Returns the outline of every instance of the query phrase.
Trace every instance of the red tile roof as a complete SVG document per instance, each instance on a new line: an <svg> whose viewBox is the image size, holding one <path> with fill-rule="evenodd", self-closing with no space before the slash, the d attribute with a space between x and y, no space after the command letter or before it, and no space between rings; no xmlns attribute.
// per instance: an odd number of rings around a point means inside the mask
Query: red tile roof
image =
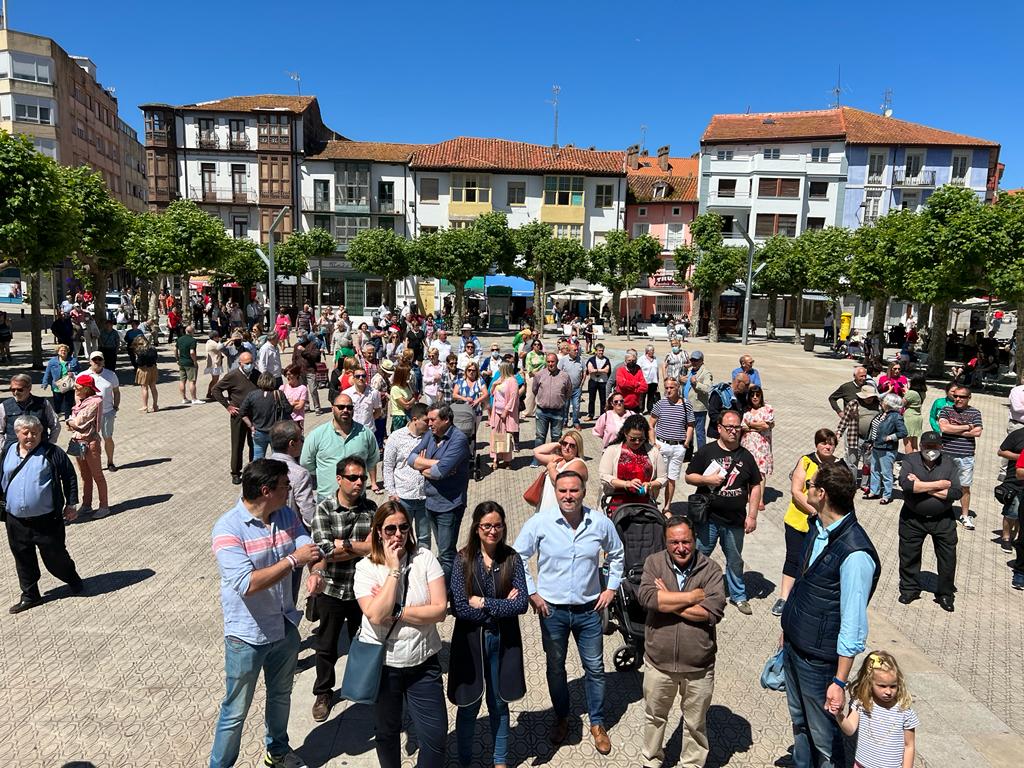
<svg viewBox="0 0 1024 768"><path fill-rule="evenodd" d="M295 113L302 113L316 101L316 96L281 95L265 94L263 95L237 96L205 102L182 105L176 108L187 111L247 112L261 110L283 110Z"/></svg>
<svg viewBox="0 0 1024 768"><path fill-rule="evenodd" d="M421 144L377 142L343 141L328 141L323 150L313 155L307 155L305 160L360 160L391 163L405 163L409 162L414 152L426 146Z"/></svg>
<svg viewBox="0 0 1024 768"><path fill-rule="evenodd" d="M627 176L629 197L628 202L646 203L666 201L677 202L698 202L698 178L694 175L687 176L669 175L658 176L647 174L638 174L631 172ZM661 182L666 183L666 190L663 197L654 198L655 187Z"/></svg>
<svg viewBox="0 0 1024 768"><path fill-rule="evenodd" d="M668 171L663 171L658 163L658 158L654 156L642 156L638 158L639 168L634 170L627 167L627 175L675 176L695 176L699 168L699 159L695 157L668 157Z"/></svg>
<svg viewBox="0 0 1024 768"><path fill-rule="evenodd" d="M841 107L833 109L793 112L713 115L702 137L702 143L759 142L769 140L823 139L827 138L842 139L851 144L890 144L997 147L998 143L879 115L850 107Z"/></svg>
<svg viewBox="0 0 1024 768"><path fill-rule="evenodd" d="M625 153L620 151L598 151L566 146L555 149L549 146L497 139L460 137L424 147L413 154L412 168L463 169L486 171L534 173L543 172L563 172L598 175L624 175Z"/></svg>

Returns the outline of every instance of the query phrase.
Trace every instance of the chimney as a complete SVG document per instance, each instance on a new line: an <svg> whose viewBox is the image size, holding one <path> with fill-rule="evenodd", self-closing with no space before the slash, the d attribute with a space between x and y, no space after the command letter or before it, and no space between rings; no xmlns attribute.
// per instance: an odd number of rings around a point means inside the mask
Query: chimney
<svg viewBox="0 0 1024 768"><path fill-rule="evenodd" d="M661 170L666 173L669 171L669 165L668 158L670 150L670 145L665 145L658 148L657 152L658 164Z"/></svg>
<svg viewBox="0 0 1024 768"><path fill-rule="evenodd" d="M639 145L635 144L628 147L626 151L626 158L627 168L631 170L637 170L639 166L639 162L638 158L639 154Z"/></svg>
<svg viewBox="0 0 1024 768"><path fill-rule="evenodd" d="M646 148L642 150L641 149L640 156L643 157L647 157L649 156L649 152Z"/></svg>

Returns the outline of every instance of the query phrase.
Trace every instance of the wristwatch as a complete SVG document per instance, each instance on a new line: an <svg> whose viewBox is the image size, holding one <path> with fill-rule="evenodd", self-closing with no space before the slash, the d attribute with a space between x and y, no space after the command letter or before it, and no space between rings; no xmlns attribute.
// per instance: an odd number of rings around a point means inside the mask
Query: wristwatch
<svg viewBox="0 0 1024 768"><path fill-rule="evenodd" d="M351 539L345 537L342 541L343 548L347 551L352 551L352 544Z"/></svg>

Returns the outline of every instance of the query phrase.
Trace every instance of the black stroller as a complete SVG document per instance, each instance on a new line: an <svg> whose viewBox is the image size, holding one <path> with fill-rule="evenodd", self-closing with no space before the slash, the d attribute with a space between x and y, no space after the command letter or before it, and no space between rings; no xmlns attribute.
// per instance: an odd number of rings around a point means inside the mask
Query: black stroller
<svg viewBox="0 0 1024 768"><path fill-rule="evenodd" d="M477 428L478 424L477 418L471 406L463 402L452 402L450 406L452 411L454 426L466 436L470 447L470 462L473 479L477 481L481 480L481 475L476 445Z"/></svg>
<svg viewBox="0 0 1024 768"><path fill-rule="evenodd" d="M646 612L639 603L637 594L641 581L644 561L651 554L665 549L664 539L665 517L656 506L649 504L624 504L615 511L612 519L624 547L624 571L622 580L610 607L610 618L606 635L619 630L625 642L614 652L613 663L617 670L634 669L639 667L643 660Z"/></svg>

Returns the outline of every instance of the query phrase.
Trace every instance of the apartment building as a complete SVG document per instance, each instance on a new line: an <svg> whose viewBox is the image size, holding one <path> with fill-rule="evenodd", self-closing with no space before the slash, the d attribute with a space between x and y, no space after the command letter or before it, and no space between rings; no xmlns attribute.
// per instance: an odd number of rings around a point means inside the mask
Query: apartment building
<svg viewBox="0 0 1024 768"><path fill-rule="evenodd" d="M626 168L628 188L626 211L626 228L632 238L648 234L662 243L662 267L648 277L648 287L669 294L663 297L642 299L633 303L631 309L638 309L645 316L655 310L679 317L691 313L692 294L676 281L675 249L691 240L689 224L695 218L698 206L698 180L699 162L697 157L671 157L668 144L657 149L657 157L651 157L635 145L626 151Z"/></svg>
<svg viewBox="0 0 1024 768"><path fill-rule="evenodd" d="M68 166L87 165L101 174L114 196L132 210L140 211L146 208L145 168L138 163L143 150L135 134L118 116L118 104L114 89L105 87L98 81L96 64L87 57L71 56L52 39L7 29L0 29L0 129L29 137L38 151Z"/></svg>
<svg viewBox="0 0 1024 768"><path fill-rule="evenodd" d="M304 156L320 151L329 140L342 138L323 124L317 100L314 96L257 95L236 97L176 106L158 103L139 105L144 112L146 164L148 171L150 208L160 210L177 198L191 199L222 220L226 231L236 237L247 237L261 243L267 242L272 221L286 205L290 209L276 233L279 239L298 229L301 213L300 191L301 165Z"/></svg>

